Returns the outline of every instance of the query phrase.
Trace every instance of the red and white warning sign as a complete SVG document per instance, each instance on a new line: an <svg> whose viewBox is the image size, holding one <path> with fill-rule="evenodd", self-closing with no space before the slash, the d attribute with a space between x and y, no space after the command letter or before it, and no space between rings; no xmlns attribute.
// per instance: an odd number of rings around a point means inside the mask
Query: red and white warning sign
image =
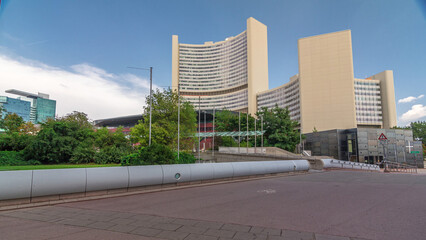
<svg viewBox="0 0 426 240"><path fill-rule="evenodd" d="M385 133L381 133L381 134L378 139L378 140L383 141L383 140L387 140L387 137L383 134Z"/></svg>

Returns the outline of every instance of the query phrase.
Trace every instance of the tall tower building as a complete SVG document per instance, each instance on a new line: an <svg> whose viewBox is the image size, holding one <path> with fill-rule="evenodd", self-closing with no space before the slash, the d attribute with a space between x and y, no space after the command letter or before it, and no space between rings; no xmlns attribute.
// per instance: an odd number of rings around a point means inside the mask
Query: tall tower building
<svg viewBox="0 0 426 240"><path fill-rule="evenodd" d="M302 133L309 133L315 130L322 131L335 129L366 128L391 128L397 125L396 118L396 110L393 75L392 70L387 70L364 79L354 78L351 34L350 30L336 32L303 38L298 40L299 62L299 74L290 78L290 82L276 88L257 93L258 110L262 107L272 108L276 104L280 107L289 109L292 120L299 121Z"/></svg>
<svg viewBox="0 0 426 240"><path fill-rule="evenodd" d="M298 43L299 61L301 125L304 132L311 132L314 128L318 130L339 129L353 128L357 127L356 118L354 84L354 76L352 52L351 34L350 30L337 32L299 39Z"/></svg>
<svg viewBox="0 0 426 240"><path fill-rule="evenodd" d="M177 34L172 36L172 89L180 94L185 100L190 102L197 108L199 104L202 110L211 110L214 108L218 110L225 109L236 111L248 112L253 115L256 111L257 103L256 95L257 93L268 89L268 68L267 27L252 17L247 20L247 29L241 33L234 37L228 37L224 41L216 42L206 42L203 44L189 44L179 43Z"/></svg>

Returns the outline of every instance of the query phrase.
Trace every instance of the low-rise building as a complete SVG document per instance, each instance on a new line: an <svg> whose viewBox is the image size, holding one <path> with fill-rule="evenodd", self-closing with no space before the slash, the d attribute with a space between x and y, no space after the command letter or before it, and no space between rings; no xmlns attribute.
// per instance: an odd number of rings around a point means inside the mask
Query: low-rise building
<svg viewBox="0 0 426 240"><path fill-rule="evenodd" d="M354 128L352 129L338 129L316 132L305 134L306 138L305 149L310 150L313 156L329 156L337 159L358 162L363 162L371 164L378 163L385 159L392 162L403 162L420 167L424 167L422 145L422 141L414 141L412 130L392 129ZM378 138L385 139L382 141Z"/></svg>

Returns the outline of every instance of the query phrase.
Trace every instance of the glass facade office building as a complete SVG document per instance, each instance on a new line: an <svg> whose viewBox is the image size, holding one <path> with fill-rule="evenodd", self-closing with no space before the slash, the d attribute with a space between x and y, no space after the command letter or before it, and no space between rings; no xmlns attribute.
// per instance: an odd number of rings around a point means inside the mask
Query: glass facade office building
<svg viewBox="0 0 426 240"><path fill-rule="evenodd" d="M30 121L30 117L31 103L27 101L12 98L4 96L0 96L0 105L6 112L7 113L15 113L19 116L23 118L24 121Z"/></svg>
<svg viewBox="0 0 426 240"><path fill-rule="evenodd" d="M0 102L8 113L15 113L22 117L24 121L30 121L34 123L40 123L44 122L49 118L55 118L56 112L56 101L49 99L49 95L41 93L35 94L22 91L14 89L6 90L6 93L14 94L22 97L17 99L8 97L4 97L0 96Z"/></svg>
<svg viewBox="0 0 426 240"><path fill-rule="evenodd" d="M35 110L36 108L36 114L34 122L35 122L39 123L44 122L49 118L55 118L56 108L56 101L54 100L47 99L41 98L37 98L36 103Z"/></svg>

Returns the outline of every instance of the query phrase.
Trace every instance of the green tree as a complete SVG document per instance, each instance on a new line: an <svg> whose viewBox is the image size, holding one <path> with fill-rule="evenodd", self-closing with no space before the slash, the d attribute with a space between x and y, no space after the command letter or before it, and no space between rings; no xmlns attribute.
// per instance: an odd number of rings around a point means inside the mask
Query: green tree
<svg viewBox="0 0 426 240"><path fill-rule="evenodd" d="M177 123L178 117L178 95L170 89L162 91L158 90L153 93L152 104L152 132L151 139L152 143L165 145L173 149L177 148L178 127ZM197 127L196 120L196 114L192 105L188 102L183 101L181 97L180 118L180 149L192 149L194 139L193 138ZM149 140L149 95L146 99L146 105L144 108L143 119L136 126L131 129L131 139L133 143L139 143L143 146L148 146Z"/></svg>
<svg viewBox="0 0 426 240"><path fill-rule="evenodd" d="M21 117L15 113L10 113L6 115L2 122L2 125L6 132L7 133L19 132L21 126L25 123L22 117Z"/></svg>
<svg viewBox="0 0 426 240"><path fill-rule="evenodd" d="M215 115L215 130L221 132L225 132L238 131L239 129L243 132L247 130L247 113L242 113L241 112L240 117L238 113L232 112L228 110L221 110L223 111L218 111ZM255 118L249 114L248 119L249 127L249 131L254 131L254 122ZM239 122L239 117L240 119L240 125Z"/></svg>
<svg viewBox="0 0 426 240"><path fill-rule="evenodd" d="M34 139L24 150L25 156L27 160L36 160L45 163L62 163L69 162L72 157L76 154L80 156L84 155L83 153L90 152L90 148L93 148L94 131L92 126L88 121L87 116L83 113L75 112L65 116L65 117L57 119L50 119L41 125L41 129ZM82 159L78 156L74 157L75 162L78 162L76 158ZM86 116L87 122L83 122L84 116ZM85 149L89 151L84 151Z"/></svg>
<svg viewBox="0 0 426 240"><path fill-rule="evenodd" d="M280 108L276 105L274 108L270 109L263 107L257 114L258 118L263 117L263 121L264 125L263 128L266 132L264 133L264 137L267 141L267 145L264 146L273 146L281 148L288 151L294 151L296 146L300 141L299 131L297 130L298 122L290 119L289 109L285 108Z"/></svg>
<svg viewBox="0 0 426 240"><path fill-rule="evenodd" d="M418 140L422 141L423 144L426 144L426 121L420 121L416 122L412 122L410 125L411 130L412 128L413 134L414 139L418 139Z"/></svg>
<svg viewBox="0 0 426 240"><path fill-rule="evenodd" d="M94 159L96 163L102 163L100 164L111 163L120 163L122 157L131 153L132 149L131 145L129 140L123 132L123 128L119 127L113 132L105 128L98 129L94 134L94 145L98 151L96 154Z"/></svg>

